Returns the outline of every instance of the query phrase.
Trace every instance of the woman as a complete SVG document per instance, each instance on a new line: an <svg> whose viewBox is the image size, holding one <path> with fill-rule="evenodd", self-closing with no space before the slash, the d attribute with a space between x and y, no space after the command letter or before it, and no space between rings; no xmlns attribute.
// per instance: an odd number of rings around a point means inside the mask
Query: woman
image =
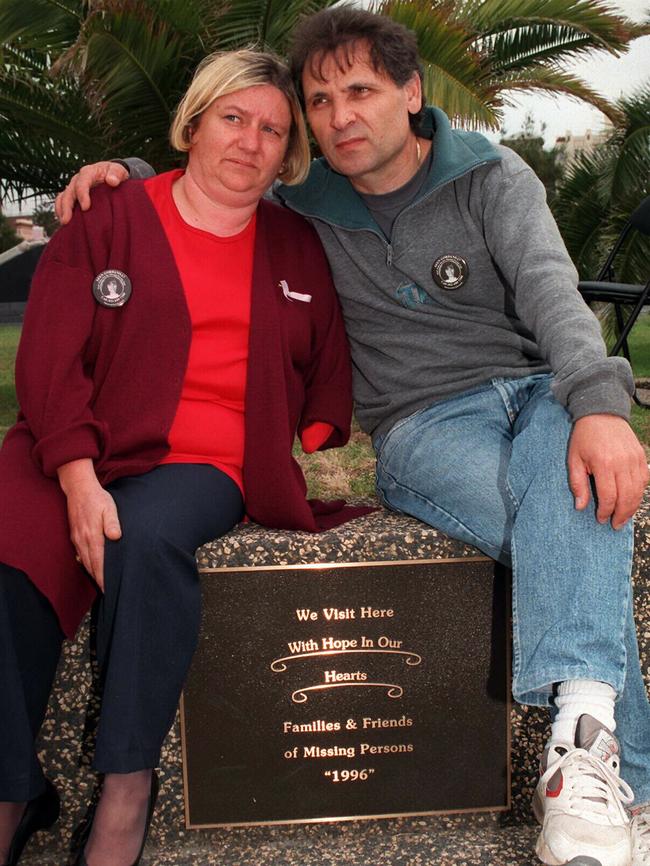
<svg viewBox="0 0 650 866"><path fill-rule="evenodd" d="M80 213L49 243L34 280L17 361L16 385L22 411L0 454L0 675L6 700L0 723L0 863L15 865L30 834L56 821L59 797L44 777L34 750L64 636L71 637L99 588L97 637L102 689L102 708L93 767L104 776L100 802L78 838L77 863L89 866L129 866L139 862L156 796L155 768L197 639L200 600L194 550L232 527L246 514L265 525L314 531L354 515L336 506L317 515L306 501L304 479L290 452L296 429L306 450L345 444L351 412L349 361L343 327L324 256L313 230L302 219L260 198L277 176L290 183L305 178L309 157L305 128L287 69L271 55L240 51L206 58L181 103L171 129L171 144L188 155L187 169L96 193L92 213Z"/></svg>

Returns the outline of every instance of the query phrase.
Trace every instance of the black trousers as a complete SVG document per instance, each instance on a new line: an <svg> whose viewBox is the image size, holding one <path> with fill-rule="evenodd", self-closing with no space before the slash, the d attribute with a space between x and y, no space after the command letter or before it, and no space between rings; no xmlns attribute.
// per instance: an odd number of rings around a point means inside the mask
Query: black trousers
<svg viewBox="0 0 650 866"><path fill-rule="evenodd" d="M243 499L237 486L228 476L211 466L195 464L163 465L144 475L117 480L108 487L116 502L123 535L119 541L105 543L105 592L97 601L97 650L102 690L102 705L93 766L101 773L125 773L157 766L164 739L171 726L182 687L196 645L200 619L200 589L194 554L197 547L230 530L243 517ZM0 801L29 801L43 791L43 774L33 745L44 717L64 638L51 605L21 572L0 563Z"/></svg>

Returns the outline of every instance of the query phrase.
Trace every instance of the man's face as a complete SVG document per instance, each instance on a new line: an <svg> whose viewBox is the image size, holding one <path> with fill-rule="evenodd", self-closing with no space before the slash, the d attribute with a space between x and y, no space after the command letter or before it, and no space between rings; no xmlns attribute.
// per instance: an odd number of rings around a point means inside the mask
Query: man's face
<svg viewBox="0 0 650 866"><path fill-rule="evenodd" d="M413 136L409 124L409 113L417 113L421 106L421 86L417 73L401 88L391 78L373 68L367 45L358 42L348 54L326 55L313 71L310 60L305 64L302 79L307 118L324 156L332 167L349 178L355 188L362 192L375 193L389 192L407 182L413 174Z"/></svg>

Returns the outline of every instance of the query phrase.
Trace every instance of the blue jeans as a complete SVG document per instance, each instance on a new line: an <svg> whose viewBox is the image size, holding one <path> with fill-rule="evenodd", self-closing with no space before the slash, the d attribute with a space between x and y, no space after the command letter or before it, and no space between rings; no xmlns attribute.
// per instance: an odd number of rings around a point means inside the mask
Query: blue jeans
<svg viewBox="0 0 650 866"><path fill-rule="evenodd" d="M650 710L640 669L633 614L630 576L633 550L633 527L631 521L618 532L596 521L593 506L577 512L568 483L566 459L571 422L567 413L551 394L549 375L541 374L513 380L496 379L483 386L438 403L397 422L385 436L376 438L378 492L388 507L413 516L476 547L513 570L513 695L521 703L550 706L554 682L583 678L607 682L617 691L617 733L622 745L622 775L634 789L637 803L650 801Z"/></svg>

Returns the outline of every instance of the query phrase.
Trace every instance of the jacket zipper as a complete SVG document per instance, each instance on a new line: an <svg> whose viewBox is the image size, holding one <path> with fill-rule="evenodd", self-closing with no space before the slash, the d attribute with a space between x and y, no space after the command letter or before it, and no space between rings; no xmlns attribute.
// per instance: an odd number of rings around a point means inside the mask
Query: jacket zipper
<svg viewBox="0 0 650 866"><path fill-rule="evenodd" d="M382 233L378 232L370 226L357 228L353 228L345 227L335 222L316 214L310 214L300 209L291 207L291 209L308 219L319 220L330 226L340 229L347 232L368 232L377 236L386 246L386 265L391 268L393 260L393 248L391 244ZM491 159L477 163L466 170L436 185L420 198L410 204L400 212L396 218L395 222L405 213L425 200L436 191L448 184L454 182L468 173L472 172L478 168L496 161Z"/></svg>
<svg viewBox="0 0 650 866"><path fill-rule="evenodd" d="M393 227L399 218L400 218L411 209L427 199L431 195L446 185L452 183L478 168L496 161L494 160L483 160L465 171L435 186L419 199L412 202L399 213L396 218Z"/></svg>

